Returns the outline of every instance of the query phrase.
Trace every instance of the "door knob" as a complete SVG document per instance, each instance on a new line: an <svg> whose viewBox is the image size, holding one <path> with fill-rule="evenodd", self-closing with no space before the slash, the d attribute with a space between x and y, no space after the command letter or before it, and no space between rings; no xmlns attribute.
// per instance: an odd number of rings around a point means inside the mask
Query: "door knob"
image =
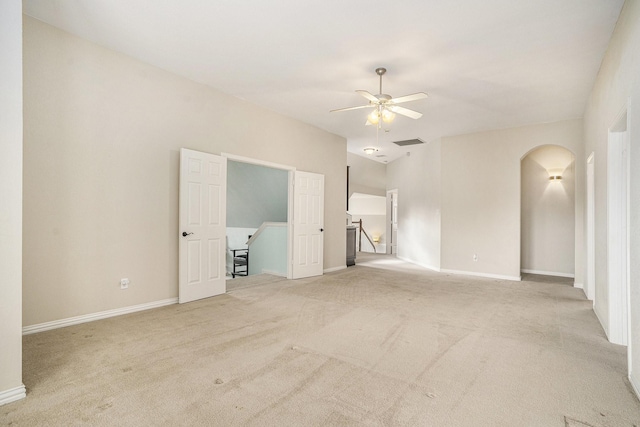
<svg viewBox="0 0 640 427"><path fill-rule="evenodd" d="M182 233L182 236L185 237L189 235L194 234L193 232L187 233L186 231Z"/></svg>
<svg viewBox="0 0 640 427"><path fill-rule="evenodd" d="M322 228L320 228L320 232L323 232L325 230Z"/></svg>

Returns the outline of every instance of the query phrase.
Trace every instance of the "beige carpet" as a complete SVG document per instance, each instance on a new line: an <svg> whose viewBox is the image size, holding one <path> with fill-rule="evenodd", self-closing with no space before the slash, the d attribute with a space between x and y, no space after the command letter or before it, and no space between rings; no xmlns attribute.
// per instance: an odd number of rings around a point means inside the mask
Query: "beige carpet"
<svg viewBox="0 0 640 427"><path fill-rule="evenodd" d="M0 407L0 425L37 426L101 425L106 426L182 425L341 426L640 426L640 405L626 379L626 348L609 344L583 292L564 281L528 275L522 283L433 273L388 257L360 256L357 266L317 278L289 281L269 275L235 279L226 295L32 335L24 337L24 380L28 393L27 399Z"/></svg>

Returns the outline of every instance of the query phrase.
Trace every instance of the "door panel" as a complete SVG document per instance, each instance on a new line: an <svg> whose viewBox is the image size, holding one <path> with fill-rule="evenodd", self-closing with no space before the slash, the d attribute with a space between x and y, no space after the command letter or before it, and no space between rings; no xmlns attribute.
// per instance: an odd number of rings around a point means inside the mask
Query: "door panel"
<svg viewBox="0 0 640 427"><path fill-rule="evenodd" d="M324 175L306 172L296 171L294 188L293 243L293 278L311 277L323 274L323 241L324 191Z"/></svg>
<svg viewBox="0 0 640 427"><path fill-rule="evenodd" d="M226 158L182 148L181 153L179 222L180 241L179 246L179 302L183 303L224 293L226 292L224 245L226 233Z"/></svg>

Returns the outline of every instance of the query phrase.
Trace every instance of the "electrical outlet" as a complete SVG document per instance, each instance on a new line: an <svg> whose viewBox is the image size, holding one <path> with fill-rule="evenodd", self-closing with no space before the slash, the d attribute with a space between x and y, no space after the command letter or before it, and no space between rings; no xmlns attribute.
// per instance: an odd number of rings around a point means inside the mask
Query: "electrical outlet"
<svg viewBox="0 0 640 427"><path fill-rule="evenodd" d="M130 281L128 278L122 278L120 281L120 285L121 289L126 289L129 287Z"/></svg>
<svg viewBox="0 0 640 427"><path fill-rule="evenodd" d="M476 262L478 261L478 257L477 254L474 253L473 257L473 261Z"/></svg>

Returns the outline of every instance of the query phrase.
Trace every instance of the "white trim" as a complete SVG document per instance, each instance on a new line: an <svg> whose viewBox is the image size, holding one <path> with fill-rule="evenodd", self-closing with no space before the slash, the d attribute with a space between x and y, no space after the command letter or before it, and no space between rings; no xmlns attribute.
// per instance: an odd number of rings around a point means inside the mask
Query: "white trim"
<svg viewBox="0 0 640 427"><path fill-rule="evenodd" d="M263 269L262 269L261 273L263 274L267 274L271 275L285 278L287 277L286 274L279 272Z"/></svg>
<svg viewBox="0 0 640 427"><path fill-rule="evenodd" d="M487 273L472 272L446 269L441 269L440 272L444 273L461 275L474 276L489 278L500 279L502 280L521 281L521 276L515 276L499 275Z"/></svg>
<svg viewBox="0 0 640 427"><path fill-rule="evenodd" d="M396 194L396 202L398 195L398 189L387 190L386 193L385 223L385 236L388 236L387 243L385 247L385 254L391 254L395 246L396 252L394 255L397 255L397 242L393 242L392 227L392 220L393 210L392 203L393 201L392 194ZM396 238L397 240L397 233Z"/></svg>
<svg viewBox="0 0 640 427"><path fill-rule="evenodd" d="M575 275L570 273L553 272L536 270L522 269L521 268L521 272L531 274L553 276L571 278L575 278Z"/></svg>
<svg viewBox="0 0 640 427"><path fill-rule="evenodd" d="M602 328L605 333L605 335L610 342L609 336L608 329L606 328L598 311L596 308L596 307L595 303L593 306L593 310Z"/></svg>
<svg viewBox="0 0 640 427"><path fill-rule="evenodd" d="M584 292L584 284L582 283L574 282L574 287L580 289L582 289ZM586 295L586 290L585 292L585 297Z"/></svg>
<svg viewBox="0 0 640 427"><path fill-rule="evenodd" d="M343 266L340 266L329 268L323 270L323 273L329 273L342 270L347 268L347 266L345 265L341 265Z"/></svg>
<svg viewBox="0 0 640 427"><path fill-rule="evenodd" d="M585 220L586 230L586 282L585 293L588 299L595 302L595 173L594 152L592 152L587 160L586 171L586 193L585 208L586 216Z"/></svg>
<svg viewBox="0 0 640 427"><path fill-rule="evenodd" d="M606 213L607 221L607 255L608 311L609 340L613 343L626 346L628 342L629 320L628 301L629 285L629 244L630 240L629 217L629 134L627 129L628 119L627 111L625 106L614 123L609 130L607 149L607 209Z"/></svg>
<svg viewBox="0 0 640 427"><path fill-rule="evenodd" d="M20 400L26 397L26 389L24 385L10 389L4 391L0 391L0 406Z"/></svg>
<svg viewBox="0 0 640 427"><path fill-rule="evenodd" d="M277 169L281 169L291 171L295 171L296 167L275 163L261 160L227 153L221 153L221 156L228 158L230 160L238 162L254 164Z"/></svg>
<svg viewBox="0 0 640 427"><path fill-rule="evenodd" d="M289 170L288 175L287 190L288 194L287 203L287 232L288 236L287 241L287 270L286 279L293 279L293 250L294 245L293 238L293 227L294 205L294 198L295 170Z"/></svg>
<svg viewBox="0 0 640 427"><path fill-rule="evenodd" d="M409 263L425 268L429 270L437 272L441 272L440 268L425 264L414 261L407 258L406 257L396 256L396 258Z"/></svg>
<svg viewBox="0 0 640 427"><path fill-rule="evenodd" d="M89 322L93 321L117 316L146 310L174 304L178 303L178 298L172 298L163 300L115 309L94 313L48 322L23 327L22 331L23 335L33 334L50 330Z"/></svg>

